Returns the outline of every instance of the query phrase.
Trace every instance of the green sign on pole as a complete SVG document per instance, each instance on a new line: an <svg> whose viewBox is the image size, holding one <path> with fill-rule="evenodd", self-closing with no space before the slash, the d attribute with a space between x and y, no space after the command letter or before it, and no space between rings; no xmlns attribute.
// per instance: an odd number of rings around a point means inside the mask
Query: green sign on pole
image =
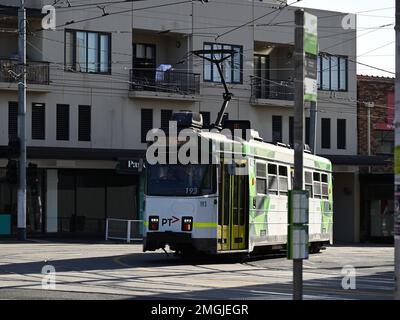
<svg viewBox="0 0 400 320"><path fill-rule="evenodd" d="M306 12L304 14L304 41L305 63L305 74L304 85L305 89L304 100L307 102L316 102L317 100L318 85L317 84L317 68L318 46L318 24L317 17Z"/></svg>

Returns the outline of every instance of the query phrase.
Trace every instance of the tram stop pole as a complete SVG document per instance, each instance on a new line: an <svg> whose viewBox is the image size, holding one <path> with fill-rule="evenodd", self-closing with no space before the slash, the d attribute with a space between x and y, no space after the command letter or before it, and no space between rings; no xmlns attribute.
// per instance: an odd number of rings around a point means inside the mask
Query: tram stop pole
<svg viewBox="0 0 400 320"><path fill-rule="evenodd" d="M304 111L305 103L317 103L317 58L318 52L317 29L317 18L301 9L295 12L295 22L296 26L295 33L295 94L294 117L294 181L293 189L289 194L288 217L288 259L293 260L293 300L303 300L303 260L308 258L308 192L303 190L304 169Z"/></svg>

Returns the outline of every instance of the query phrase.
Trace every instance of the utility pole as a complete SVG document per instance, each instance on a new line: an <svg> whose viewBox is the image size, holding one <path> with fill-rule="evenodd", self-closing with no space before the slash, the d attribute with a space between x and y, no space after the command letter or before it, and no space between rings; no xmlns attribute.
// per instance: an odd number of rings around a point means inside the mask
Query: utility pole
<svg viewBox="0 0 400 320"><path fill-rule="evenodd" d="M295 70L295 85L294 136L294 190L303 190L303 174L304 146L304 78L305 74L304 65L305 56L304 49L304 10L297 10L295 14L295 23L296 27L295 32L295 52L294 56ZM293 300L302 300L303 296L303 263L302 259L293 259Z"/></svg>
<svg viewBox="0 0 400 320"><path fill-rule="evenodd" d="M26 151L26 134L25 129L26 107L26 17L25 0L20 0L20 7L18 11L18 21L19 43L19 72L18 93L19 97L18 118L18 135L20 142L19 174L18 193L18 203L17 207L18 211L17 232L17 239L21 241L26 241L26 162L27 158Z"/></svg>
<svg viewBox="0 0 400 320"><path fill-rule="evenodd" d="M294 142L294 177L293 190L289 191L288 214L288 258L293 260L293 300L303 300L303 260L308 259L309 251L309 194L304 188L303 182L304 178L304 113L305 103L311 103L316 106L318 93L317 82L317 63L318 49L317 26L318 22L317 17L306 12L302 9L295 11L295 53L294 57L295 67Z"/></svg>
<svg viewBox="0 0 400 320"><path fill-rule="evenodd" d="M396 28L395 26L396 34L396 69L395 92L395 108L396 112L395 127L395 198L395 210L394 214L395 224L394 230L395 244L395 299L400 301L400 76L400 5L399 1L396 1Z"/></svg>

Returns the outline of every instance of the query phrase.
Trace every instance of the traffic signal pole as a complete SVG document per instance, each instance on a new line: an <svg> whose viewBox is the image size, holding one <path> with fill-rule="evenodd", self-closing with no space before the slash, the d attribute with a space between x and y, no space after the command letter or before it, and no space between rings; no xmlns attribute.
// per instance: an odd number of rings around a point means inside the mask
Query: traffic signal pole
<svg viewBox="0 0 400 320"><path fill-rule="evenodd" d="M18 135L20 142L19 172L18 193L18 201L17 208L18 212L17 219L17 239L21 241L26 241L26 201L27 197L26 186L26 163L27 159L26 150L26 130L25 126L26 116L26 17L25 0L20 0L20 7L18 11L18 22L19 44L19 74L18 93L19 97L18 116Z"/></svg>

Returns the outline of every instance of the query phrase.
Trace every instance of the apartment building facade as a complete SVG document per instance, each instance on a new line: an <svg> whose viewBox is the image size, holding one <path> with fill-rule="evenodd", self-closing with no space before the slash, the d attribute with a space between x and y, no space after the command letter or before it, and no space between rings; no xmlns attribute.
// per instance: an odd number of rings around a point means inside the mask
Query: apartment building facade
<svg viewBox="0 0 400 320"><path fill-rule="evenodd" d="M216 68L188 52L201 49L228 49L236 52L224 65L224 73L233 97L226 115L229 119L249 120L265 141L292 144L293 138L294 63L294 7L279 7L282 1L217 0L203 3L199 1L176 4L172 1L149 1L111 4L100 8L88 0L83 7L70 0L70 6L62 1L56 5L57 31L41 30L41 7L54 1L27 1L28 11L27 73L28 83L27 106L28 162L38 165L41 184L39 201L32 201L28 210L28 231L35 233L103 234L105 218L140 220L143 209L144 174L136 165L129 169L129 163L140 163L145 154L145 136L149 129L165 126L174 110L189 110L202 113L206 124L215 121L222 102L223 89ZM356 30L342 28L343 13L309 10L319 17L319 92L316 153L333 159L336 189L351 188L351 198L335 190L335 236L342 241L357 241L359 237L359 206L355 198L358 193L358 167L341 163L339 156L357 155L357 129ZM0 77L0 169L4 175L7 160L6 147L10 137L16 134L17 75L15 58L17 53L16 10L14 1L0 1L0 43L1 70ZM13 227L16 223L16 187L1 184L0 189L0 212L11 214Z"/></svg>

